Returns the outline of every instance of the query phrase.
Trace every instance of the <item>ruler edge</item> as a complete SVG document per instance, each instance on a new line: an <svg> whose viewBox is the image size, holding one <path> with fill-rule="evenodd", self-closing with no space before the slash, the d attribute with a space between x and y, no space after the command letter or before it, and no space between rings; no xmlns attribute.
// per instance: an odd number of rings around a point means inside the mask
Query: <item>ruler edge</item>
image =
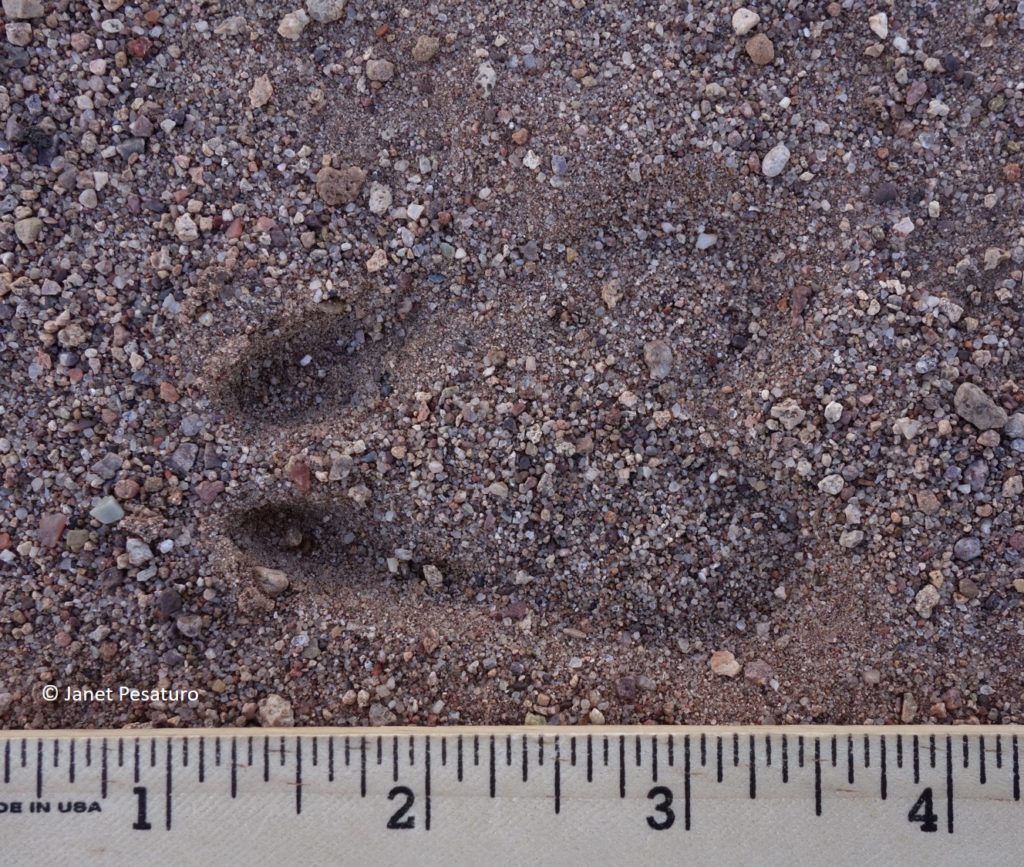
<svg viewBox="0 0 1024 867"><path fill-rule="evenodd" d="M474 726L298 727L214 727L87 729L0 729L0 741L22 738L51 740L93 738L139 738L165 740L176 737L312 737L346 736L353 737L444 737L465 735L539 737L594 735L608 736L669 735L799 735L822 738L836 735L903 736L1024 736L1024 724L976 725L805 725L639 725L539 726L517 725Z"/></svg>

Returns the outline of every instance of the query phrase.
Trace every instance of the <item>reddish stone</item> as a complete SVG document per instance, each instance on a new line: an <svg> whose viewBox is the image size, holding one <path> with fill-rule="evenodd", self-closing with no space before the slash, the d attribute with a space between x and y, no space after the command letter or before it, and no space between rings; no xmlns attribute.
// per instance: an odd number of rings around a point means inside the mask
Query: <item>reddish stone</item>
<svg viewBox="0 0 1024 867"><path fill-rule="evenodd" d="M217 480L215 481L205 480L196 485L196 491L199 498L204 504L208 505L212 504L225 487L224 482Z"/></svg>
<svg viewBox="0 0 1024 867"><path fill-rule="evenodd" d="M311 490L312 484L311 472L309 467L303 460L297 460L289 467L289 478L301 492L307 493Z"/></svg>
<svg viewBox="0 0 1024 867"><path fill-rule="evenodd" d="M54 643L61 648L65 648L72 642L72 638L70 634L63 631L59 631L54 638Z"/></svg>
<svg viewBox="0 0 1024 867"><path fill-rule="evenodd" d="M243 233L243 223L241 218L235 218L229 225L226 231L226 237L230 239L239 239Z"/></svg>
<svg viewBox="0 0 1024 867"><path fill-rule="evenodd" d="M161 14L157 9L150 9L144 14L143 18L146 23L150 25L155 25L160 22Z"/></svg>
<svg viewBox="0 0 1024 867"><path fill-rule="evenodd" d="M117 482L114 487L114 492L118 499L123 501L134 499L138 494L140 489L138 483L132 479L122 479Z"/></svg>
<svg viewBox="0 0 1024 867"><path fill-rule="evenodd" d="M77 367L69 369L68 374L69 378L71 382L76 384L82 380L84 376L84 372L80 368Z"/></svg>
<svg viewBox="0 0 1024 867"><path fill-rule="evenodd" d="M53 547L57 545L62 535L67 524L67 517L60 513L45 515L40 519L37 535L39 543L45 547Z"/></svg>
<svg viewBox="0 0 1024 867"><path fill-rule="evenodd" d="M0 550L5 550L10 547L11 541L9 534L6 532L0 532Z"/></svg>
<svg viewBox="0 0 1024 867"><path fill-rule="evenodd" d="M153 45L152 41L148 38L143 36L135 38L129 41L126 46L127 52L133 57L140 59L145 59L147 55L151 52Z"/></svg>
<svg viewBox="0 0 1024 867"><path fill-rule="evenodd" d="M1011 535L1008 541L1010 546L1015 550L1019 552L1024 552L1024 533L1016 532Z"/></svg>
<svg viewBox="0 0 1024 867"><path fill-rule="evenodd" d="M160 383L159 392L161 399L170 403L176 403L180 396L178 391L172 383L164 381Z"/></svg>
<svg viewBox="0 0 1024 867"><path fill-rule="evenodd" d="M1019 181L1021 176L1021 164L1014 162L1010 162L1005 165L1003 170L1004 178L1010 183L1015 183Z"/></svg>

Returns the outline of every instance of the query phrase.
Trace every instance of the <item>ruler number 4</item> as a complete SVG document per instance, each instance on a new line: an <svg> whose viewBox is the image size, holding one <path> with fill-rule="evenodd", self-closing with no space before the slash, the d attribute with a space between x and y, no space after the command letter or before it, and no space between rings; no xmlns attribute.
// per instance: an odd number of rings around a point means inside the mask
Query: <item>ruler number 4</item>
<svg viewBox="0 0 1024 867"><path fill-rule="evenodd" d="M932 788L928 787L924 789L922 793L909 812L908 821L922 823L920 830L924 832L934 832L938 830L937 820L938 816L934 813Z"/></svg>
<svg viewBox="0 0 1024 867"><path fill-rule="evenodd" d="M388 799L393 800L397 797L403 797L404 801L398 809L389 819L386 828L391 829L413 829L415 825L415 817L406 815L410 810L414 802L414 792L406 786L394 786L388 794Z"/></svg>

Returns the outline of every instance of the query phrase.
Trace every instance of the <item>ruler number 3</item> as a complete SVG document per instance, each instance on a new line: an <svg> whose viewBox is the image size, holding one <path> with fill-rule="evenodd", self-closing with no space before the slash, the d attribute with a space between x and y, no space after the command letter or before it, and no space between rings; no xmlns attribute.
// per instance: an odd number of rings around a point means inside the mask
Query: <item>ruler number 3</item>
<svg viewBox="0 0 1024 867"><path fill-rule="evenodd" d="M649 800L662 799L659 803L654 803L654 810L662 815L658 817L649 815L646 820L649 827L657 831L670 829L675 822L675 814L671 807L673 800L673 792L666 786L656 786L649 791L647 796Z"/></svg>
<svg viewBox="0 0 1024 867"><path fill-rule="evenodd" d="M393 800L398 797L403 797L404 801L394 814L389 818L386 828L391 829L413 829L415 825L415 817L406 815L411 809L414 802L414 792L406 786L394 786L388 794L388 799Z"/></svg>

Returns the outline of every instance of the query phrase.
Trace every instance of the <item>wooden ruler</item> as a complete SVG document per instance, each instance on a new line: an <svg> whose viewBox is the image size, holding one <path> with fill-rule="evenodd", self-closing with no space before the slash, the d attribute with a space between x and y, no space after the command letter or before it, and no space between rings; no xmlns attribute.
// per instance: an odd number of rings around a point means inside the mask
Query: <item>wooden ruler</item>
<svg viewBox="0 0 1024 867"><path fill-rule="evenodd" d="M609 727L532 728L246 729L1 732L0 848L3 865L182 864L212 865L481 864L817 864L1024 864L1024 809L1020 789L1024 729L1017 727Z"/></svg>

